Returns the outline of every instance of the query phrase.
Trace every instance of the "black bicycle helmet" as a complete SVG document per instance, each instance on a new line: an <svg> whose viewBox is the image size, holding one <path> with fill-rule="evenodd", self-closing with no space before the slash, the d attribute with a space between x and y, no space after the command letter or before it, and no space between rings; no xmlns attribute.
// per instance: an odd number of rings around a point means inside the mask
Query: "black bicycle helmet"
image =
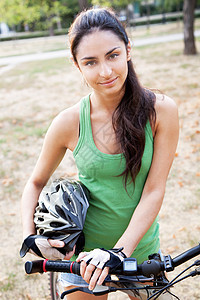
<svg viewBox="0 0 200 300"><path fill-rule="evenodd" d="M79 182L66 179L59 179L61 180L56 180L51 184L49 188L45 187L42 191L39 198L39 204L36 208L34 216L34 220L37 230L37 234L47 236L50 238L64 241L65 245L63 248L56 248L64 254L72 250L76 243L76 254L83 250L84 244L84 236L82 232L86 216L86 213L89 206L89 191L83 184Z"/></svg>

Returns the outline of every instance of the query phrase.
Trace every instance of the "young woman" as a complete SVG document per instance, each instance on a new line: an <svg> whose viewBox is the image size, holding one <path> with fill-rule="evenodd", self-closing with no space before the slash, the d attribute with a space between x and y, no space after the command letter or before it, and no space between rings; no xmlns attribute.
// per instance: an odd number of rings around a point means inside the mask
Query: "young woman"
<svg viewBox="0 0 200 300"><path fill-rule="evenodd" d="M89 288L93 289L97 283L101 285L108 272L106 253L95 251L87 253L91 250L101 248L110 249L123 247L123 254L119 251L118 256L132 256L138 259L139 263L147 259L148 255L159 250L159 227L157 217L163 201L167 177L174 157L178 138L178 119L177 108L173 100L166 96L157 94L141 86L134 70L131 59L131 46L125 30L112 12L105 9L92 9L83 12L77 17L70 29L69 36L74 64L80 71L84 79L91 88L91 94L82 99L79 103L64 111L55 118L46 135L42 151L34 171L25 188L22 199L22 210L24 234L24 238L35 233L33 218L34 212L41 190L61 161L67 149L72 150L79 172L79 180L89 189L91 196L90 203L84 228L85 240L85 252L81 253L77 260L81 262L81 277L68 275L62 277L65 286L82 284L89 283ZM53 252L58 251L50 246L62 247L64 242L49 240L49 247ZM76 293L68 299L82 299L81 294ZM84 299L92 299L94 296L84 294ZM72 258L73 252L66 254L66 259ZM105 295L98 299L106 299Z"/></svg>

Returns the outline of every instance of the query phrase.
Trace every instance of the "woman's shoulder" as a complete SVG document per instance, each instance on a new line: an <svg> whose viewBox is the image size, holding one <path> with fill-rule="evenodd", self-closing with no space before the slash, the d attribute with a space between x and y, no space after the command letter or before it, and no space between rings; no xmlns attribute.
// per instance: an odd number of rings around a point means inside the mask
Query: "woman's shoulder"
<svg viewBox="0 0 200 300"><path fill-rule="evenodd" d="M163 94L156 94L155 108L156 112L156 127L159 126L164 126L168 125L171 126L178 121L178 109L176 104L174 100L171 98Z"/></svg>
<svg viewBox="0 0 200 300"><path fill-rule="evenodd" d="M178 109L176 104L174 100L171 98L163 94L157 94L155 95L156 97L155 105L156 115L158 120L164 118L169 118L170 116L170 114L172 114L171 118L175 114L177 114Z"/></svg>
<svg viewBox="0 0 200 300"><path fill-rule="evenodd" d="M61 125L71 125L76 124L77 121L79 121L79 112L80 102L79 102L74 105L62 111L55 117L54 121L58 122Z"/></svg>
<svg viewBox="0 0 200 300"><path fill-rule="evenodd" d="M78 103L68 108L67 108L59 113L58 114L53 120L52 125L63 130L68 130L73 127L77 125L79 121L79 105L80 107L79 101Z"/></svg>
<svg viewBox="0 0 200 300"><path fill-rule="evenodd" d="M66 146L66 148L73 149L74 145L78 142L77 141L79 133L79 112L80 102L78 102L78 103L60 112L54 119L50 127L52 129L50 130L60 140L61 144Z"/></svg>
<svg viewBox="0 0 200 300"><path fill-rule="evenodd" d="M166 95L164 94L155 94L156 99L155 104L155 109L158 110L156 109L160 110L164 110L177 109L177 106L174 100Z"/></svg>

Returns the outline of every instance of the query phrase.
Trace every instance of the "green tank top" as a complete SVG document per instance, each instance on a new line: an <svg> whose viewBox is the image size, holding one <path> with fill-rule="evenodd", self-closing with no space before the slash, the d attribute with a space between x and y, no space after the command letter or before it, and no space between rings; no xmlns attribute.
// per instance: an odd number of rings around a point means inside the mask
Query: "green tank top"
<svg viewBox="0 0 200 300"><path fill-rule="evenodd" d="M136 178L135 188L132 183L127 185L127 193L123 184L123 177L118 175L124 171L125 167L125 158L123 154L118 154L112 155L101 152L96 146L93 139L90 115L90 97L89 95L81 100L80 107L80 134L78 142L73 152L78 171L80 181L89 189L91 197L84 227L85 241L85 251L89 251L95 248L100 248L111 249L122 235L127 227L134 211L140 200L144 185L151 165L153 153L153 139L151 127L149 122L147 122L145 133L146 139L141 168ZM142 239L133 253L132 256L138 259L139 263L147 259L149 254L159 251L159 230L158 217L148 231Z"/></svg>

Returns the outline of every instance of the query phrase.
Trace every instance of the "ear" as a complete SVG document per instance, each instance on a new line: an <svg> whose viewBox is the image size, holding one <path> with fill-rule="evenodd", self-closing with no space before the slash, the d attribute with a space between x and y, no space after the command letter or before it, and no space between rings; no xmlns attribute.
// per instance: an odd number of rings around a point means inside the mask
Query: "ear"
<svg viewBox="0 0 200 300"><path fill-rule="evenodd" d="M127 61L130 61L131 59L131 43L130 38L127 46Z"/></svg>

